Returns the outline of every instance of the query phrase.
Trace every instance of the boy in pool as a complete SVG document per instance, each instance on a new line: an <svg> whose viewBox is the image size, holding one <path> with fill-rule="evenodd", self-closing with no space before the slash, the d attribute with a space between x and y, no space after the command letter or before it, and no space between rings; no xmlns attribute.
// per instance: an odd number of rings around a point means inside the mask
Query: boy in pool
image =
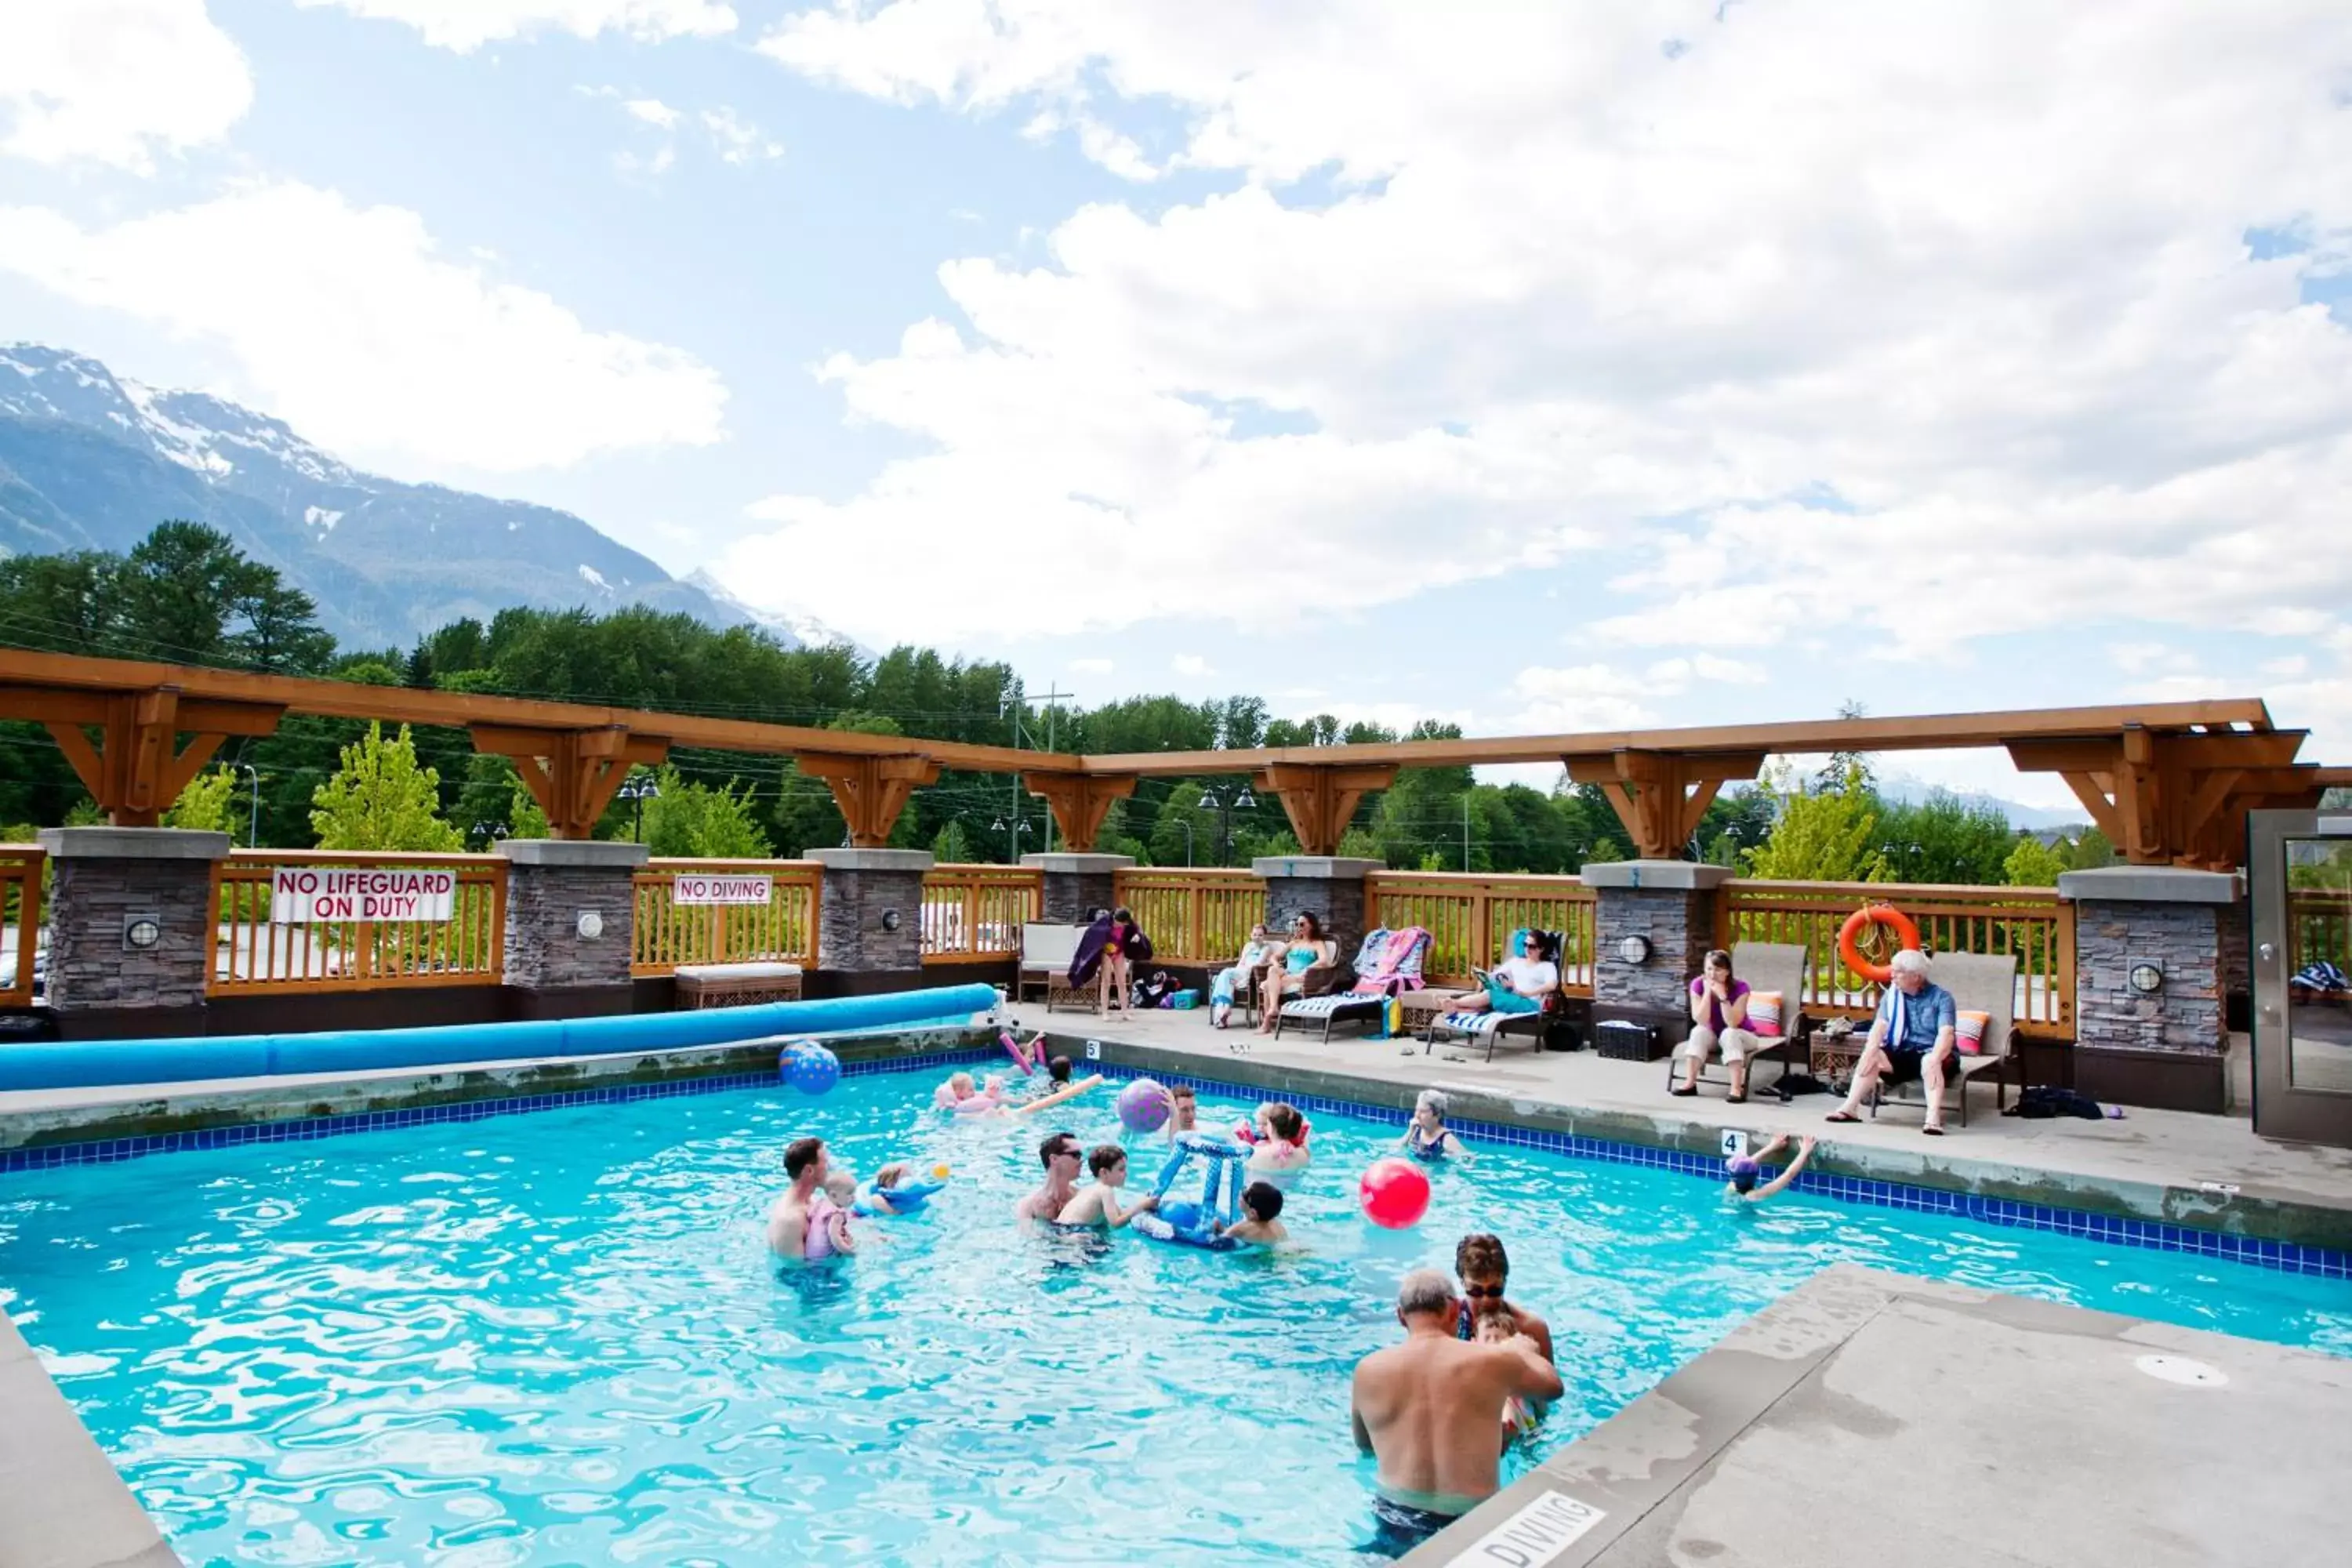
<svg viewBox="0 0 2352 1568"><path fill-rule="evenodd" d="M891 1162L878 1169L867 1191L866 1199L868 1206L881 1215L895 1217L901 1212L890 1202L890 1190L912 1173L913 1166L904 1162Z"/></svg>
<svg viewBox="0 0 2352 1568"><path fill-rule="evenodd" d="M1244 1189L1240 1198L1244 1219L1221 1231L1224 1236L1244 1244L1270 1246L1289 1240L1287 1230L1278 1220L1286 1201L1280 1189L1266 1181L1256 1181Z"/></svg>
<svg viewBox="0 0 2352 1568"><path fill-rule="evenodd" d="M1123 1184L1128 1171L1125 1152L1117 1144L1107 1143L1093 1149L1087 1161L1096 1181L1076 1193L1057 1216L1056 1224L1066 1226L1087 1226L1112 1229L1125 1227L1136 1214L1156 1209L1159 1200L1147 1194L1132 1208L1121 1209L1115 1195Z"/></svg>
<svg viewBox="0 0 2352 1568"><path fill-rule="evenodd" d="M1761 1167L1788 1145L1788 1134L1777 1134L1752 1156L1733 1156L1725 1161L1728 1181L1724 1194L1727 1201L1753 1205L1766 1202L1789 1187L1796 1179L1814 1151L1816 1141L1809 1135L1801 1140L1798 1152L1780 1175L1759 1186Z"/></svg>

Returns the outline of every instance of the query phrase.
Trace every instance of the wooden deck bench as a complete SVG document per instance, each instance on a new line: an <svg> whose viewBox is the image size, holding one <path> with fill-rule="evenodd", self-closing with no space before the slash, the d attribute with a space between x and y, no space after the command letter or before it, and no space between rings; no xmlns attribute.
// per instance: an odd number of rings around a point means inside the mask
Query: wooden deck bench
<svg viewBox="0 0 2352 1568"><path fill-rule="evenodd" d="M800 965L779 961L680 965L674 972L678 1006L688 1010L799 1000L803 994L803 972Z"/></svg>

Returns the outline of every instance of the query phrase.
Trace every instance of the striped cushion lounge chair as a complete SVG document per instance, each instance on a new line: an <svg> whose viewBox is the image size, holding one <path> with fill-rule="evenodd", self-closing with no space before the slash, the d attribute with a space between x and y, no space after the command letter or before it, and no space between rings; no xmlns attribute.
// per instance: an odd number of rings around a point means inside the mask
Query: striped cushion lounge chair
<svg viewBox="0 0 2352 1568"><path fill-rule="evenodd" d="M1367 936L1359 952L1354 967L1358 977L1351 989L1286 1003L1276 1019L1275 1033L1278 1037L1285 1024L1320 1023L1322 1039L1328 1040L1333 1023L1343 1020L1379 1022L1391 998L1403 991L1420 988L1430 935L1423 928L1407 927L1392 931L1379 929Z"/></svg>

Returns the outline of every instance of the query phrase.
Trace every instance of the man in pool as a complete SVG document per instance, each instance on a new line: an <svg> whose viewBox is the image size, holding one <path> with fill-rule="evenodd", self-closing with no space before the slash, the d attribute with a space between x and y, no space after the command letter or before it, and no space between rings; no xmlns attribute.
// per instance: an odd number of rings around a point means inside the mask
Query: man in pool
<svg viewBox="0 0 2352 1568"><path fill-rule="evenodd" d="M1511 1314L1520 1333L1535 1342L1548 1363L1556 1360L1552 1335L1544 1318L1505 1298L1508 1271L1507 1255L1499 1237L1490 1233L1474 1233L1462 1237L1455 1251L1456 1272L1462 1281L1464 1303L1456 1326L1458 1338L1472 1338L1474 1314L1490 1306Z"/></svg>
<svg viewBox="0 0 2352 1568"><path fill-rule="evenodd" d="M1358 1446L1378 1459L1375 1552L1402 1556L1499 1490L1500 1445L1496 1439L1497 1413L1510 1398L1558 1400L1565 1387L1549 1360L1525 1332L1494 1342L1455 1338L1463 1304L1441 1272L1423 1269L1408 1274L1400 1286L1396 1310L1407 1338L1365 1357L1354 1372L1350 1415Z"/></svg>
<svg viewBox="0 0 2352 1568"><path fill-rule="evenodd" d="M1146 1195L1132 1208L1120 1208L1116 1194L1124 1183L1128 1163L1124 1150L1116 1143L1098 1145L1087 1157L1087 1166L1097 1180L1077 1192L1057 1216L1058 1225L1114 1229L1125 1227L1135 1215L1157 1208L1157 1196Z"/></svg>
<svg viewBox="0 0 2352 1568"><path fill-rule="evenodd" d="M1180 1084L1170 1089L1171 1113L1165 1126L1165 1140L1171 1144L1181 1134L1196 1131L1197 1101L1195 1092L1191 1087Z"/></svg>
<svg viewBox="0 0 2352 1568"><path fill-rule="evenodd" d="M1076 1180L1083 1157L1082 1146L1074 1134L1058 1132L1049 1135L1040 1146L1040 1160L1045 1174L1042 1185L1015 1206L1016 1220L1054 1221L1070 1203L1076 1193Z"/></svg>
<svg viewBox="0 0 2352 1568"><path fill-rule="evenodd" d="M766 1241L771 1251L782 1258L805 1258L810 1213L817 1194L829 1172L825 1146L819 1138L803 1137L786 1145L782 1166L793 1185L771 1205L766 1223Z"/></svg>

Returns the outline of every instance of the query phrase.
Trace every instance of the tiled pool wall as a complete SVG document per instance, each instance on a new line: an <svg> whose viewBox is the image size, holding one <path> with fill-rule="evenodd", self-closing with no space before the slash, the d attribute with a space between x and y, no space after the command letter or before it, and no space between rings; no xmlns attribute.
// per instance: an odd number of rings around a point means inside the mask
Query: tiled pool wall
<svg viewBox="0 0 2352 1568"><path fill-rule="evenodd" d="M310 1141L350 1133L462 1122L549 1110L778 1087L777 1075L772 1071L717 1073L402 1108L49 1144L0 1151L0 1174L257 1143ZM1791 1190L1870 1205L1950 1215L1993 1226L2057 1232L2101 1243L2200 1255L2283 1272L2352 1279L2352 1253L2325 1247L1885 1180L1807 1171ZM1480 1141L1599 1161L1648 1166L1719 1184L1723 1177L1721 1159L1685 1151L1477 1119L1448 1118L1455 1131ZM1115 1081L1146 1076L1221 1097L1257 1102L1285 1100L1307 1113L1341 1114L1402 1128L1412 1118L1403 1109L1099 1058L1082 1065ZM842 1075L846 1078L967 1068L1003 1058L993 1044L904 1053L843 1054Z"/></svg>

